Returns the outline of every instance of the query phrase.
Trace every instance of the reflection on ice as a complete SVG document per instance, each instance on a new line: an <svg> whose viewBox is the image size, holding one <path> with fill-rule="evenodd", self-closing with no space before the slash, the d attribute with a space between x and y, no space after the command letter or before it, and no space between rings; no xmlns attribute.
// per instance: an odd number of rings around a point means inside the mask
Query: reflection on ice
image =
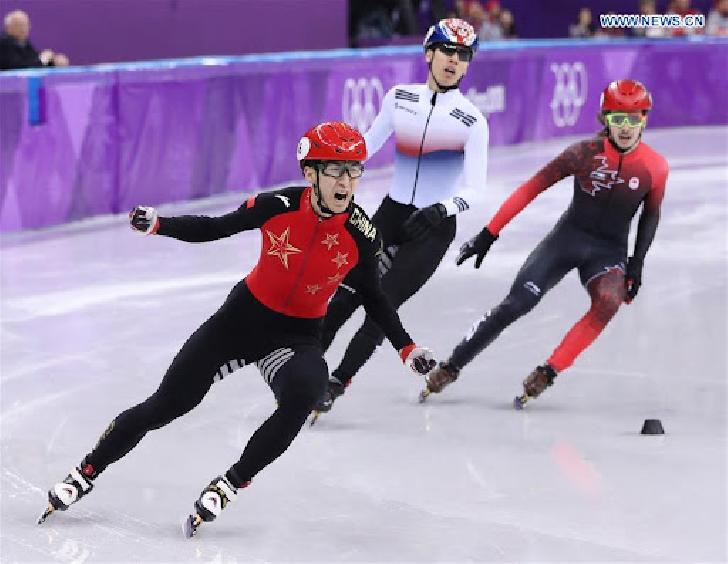
<svg viewBox="0 0 728 564"><path fill-rule="evenodd" d="M646 263L643 288L634 304L622 308L602 336L550 390L520 413L509 406L524 377L552 351L570 325L587 310L588 297L571 274L529 315L515 323L442 394L417 405L420 381L401 367L391 349L383 345L330 413L302 433L283 457L264 471L225 514L190 541L182 538L179 525L203 486L235 460L250 435L272 410L275 401L254 368L246 368L215 385L200 407L161 430L149 434L134 452L106 470L92 493L68 512L55 514L41 527L34 524L45 503L45 489L67 472L96 440L112 416L151 393L183 340L222 302L232 284L251 267L258 253L258 234L251 233L200 246L132 234L123 217L101 218L44 232L4 238L1 260L2 308L0 561L7 562L143 562L618 561L726 561L726 405L728 133L725 127L646 132L647 141L668 156L673 168L656 241ZM480 229L509 191L572 140L565 139L492 151L489 185L460 219L457 239L437 275L400 312L417 340L445 356L471 324L504 296L518 267L569 202L568 180L545 193L505 230L480 269L454 267L455 248ZM239 205L245 195L163 206L162 213L220 213ZM356 199L373 212L386 187L389 171L368 172ZM333 344L328 364L337 363L361 316L356 317ZM645 418L661 418L668 433L660 438L638 434Z"/></svg>

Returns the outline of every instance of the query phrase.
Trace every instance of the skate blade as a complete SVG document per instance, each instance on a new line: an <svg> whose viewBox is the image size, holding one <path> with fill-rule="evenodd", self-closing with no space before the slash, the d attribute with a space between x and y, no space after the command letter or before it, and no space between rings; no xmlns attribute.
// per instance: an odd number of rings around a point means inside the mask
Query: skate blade
<svg viewBox="0 0 728 564"><path fill-rule="evenodd" d="M311 427L317 422L322 412L315 410L312 413L310 424Z"/></svg>
<svg viewBox="0 0 728 564"><path fill-rule="evenodd" d="M513 401L513 405L516 410L522 410L525 406L529 399L530 399L528 395L524 394L525 395L515 397Z"/></svg>
<svg viewBox="0 0 728 564"><path fill-rule="evenodd" d="M55 509L50 503L48 506L40 517L38 518L37 523L39 525L43 523L55 510Z"/></svg>
<svg viewBox="0 0 728 564"><path fill-rule="evenodd" d="M203 520L198 514L194 514L187 517L183 523L183 532L186 538L191 538L194 536Z"/></svg>
<svg viewBox="0 0 728 564"><path fill-rule="evenodd" d="M419 403L424 403L432 392L427 387L420 391L418 399Z"/></svg>

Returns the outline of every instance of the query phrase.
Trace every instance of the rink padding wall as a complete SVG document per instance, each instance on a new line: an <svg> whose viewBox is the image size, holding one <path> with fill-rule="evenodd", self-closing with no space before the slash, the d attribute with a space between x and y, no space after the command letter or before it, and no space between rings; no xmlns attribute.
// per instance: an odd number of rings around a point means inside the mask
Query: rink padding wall
<svg viewBox="0 0 728 564"><path fill-rule="evenodd" d="M139 204L155 205L233 191L250 192L301 176L294 156L300 134L318 121L345 119L365 131L375 117L385 92L395 84L425 81L426 69L420 48L405 47L195 59L48 70L19 71L0 75L0 231L7 232L49 226L98 214L118 213ZM461 88L489 118L491 146L595 132L600 90L611 80L629 76L644 81L653 92L655 104L649 127L666 127L728 124L728 42L707 40L670 42L506 42L478 53ZM374 167L390 164L394 147L391 141L369 164Z"/></svg>

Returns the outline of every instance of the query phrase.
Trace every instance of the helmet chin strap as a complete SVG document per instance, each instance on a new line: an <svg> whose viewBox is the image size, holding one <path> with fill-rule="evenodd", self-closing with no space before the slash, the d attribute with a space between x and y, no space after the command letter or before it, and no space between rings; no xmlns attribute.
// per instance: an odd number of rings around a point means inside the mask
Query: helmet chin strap
<svg viewBox="0 0 728 564"><path fill-rule="evenodd" d="M444 93L451 90L458 89L461 81L463 77L461 76L459 80L453 85L449 86L445 86L440 84L435 77L432 71L432 60L428 64L429 73L441 93Z"/></svg>
<svg viewBox="0 0 728 564"><path fill-rule="evenodd" d="M320 187L320 171L317 165L316 170L316 183L314 183L313 188L316 199L317 205L320 211L328 216L337 215L349 211L349 206L341 212L335 212L329 208L324 204ZM351 200L353 203L353 195Z"/></svg>
<svg viewBox="0 0 728 564"><path fill-rule="evenodd" d="M621 153L626 153L632 150L637 147L637 146L641 141L642 135L644 130L644 126L641 130L639 135L633 144L626 148L620 147L613 138L613 137L610 131L607 137L609 141L616 150Z"/></svg>

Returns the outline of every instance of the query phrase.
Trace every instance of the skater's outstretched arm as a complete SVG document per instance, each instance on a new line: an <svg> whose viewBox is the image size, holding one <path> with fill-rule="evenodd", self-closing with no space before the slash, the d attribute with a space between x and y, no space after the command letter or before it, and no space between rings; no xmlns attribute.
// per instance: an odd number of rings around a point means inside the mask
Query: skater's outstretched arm
<svg viewBox="0 0 728 564"><path fill-rule="evenodd" d="M403 362L414 371L425 374L437 365L430 350L416 345L401 323L399 316L382 290L378 267L381 250L381 240L378 234L375 241L371 242L368 252L363 251L361 261L357 268L357 276L352 278L361 296L366 313L377 323L393 346L398 351Z"/></svg>
<svg viewBox="0 0 728 564"><path fill-rule="evenodd" d="M367 151L367 158L371 159L379 150L393 133L394 125L392 116L395 99L395 89L391 88L387 93L383 99L381 109L371 126L364 135Z"/></svg>
<svg viewBox="0 0 728 564"><path fill-rule="evenodd" d="M487 226L488 230L495 236L498 236L501 230L532 201L541 193L559 181L575 173L578 165L583 159L582 155L588 143L582 141L571 145L547 164L526 182L522 184L506 199Z"/></svg>
<svg viewBox="0 0 728 564"><path fill-rule="evenodd" d="M645 197L639 221L633 254L628 263L625 277L626 295L625 302L630 303L635 298L641 285L644 260L655 236L659 222L661 205L663 199L668 173L667 161L659 170L660 177L655 179L655 183Z"/></svg>
<svg viewBox="0 0 728 564"><path fill-rule="evenodd" d="M476 235L462 245L457 258L457 265L460 265L472 256L476 256L475 267L479 268L490 247L498 237L501 230L533 200L542 192L562 179L574 174L583 152L588 147L588 143L581 142L571 145L527 181L519 186L503 203L488 224Z"/></svg>
<svg viewBox="0 0 728 564"><path fill-rule="evenodd" d="M262 193L250 198L236 210L221 216L214 217L190 215L174 217L160 217L154 208L142 206L135 207L129 215L132 228L145 233L162 235L189 242L204 242L216 240L227 237L243 231L258 228L268 219L274 215L283 212L290 204L290 197L283 191L272 192Z"/></svg>

